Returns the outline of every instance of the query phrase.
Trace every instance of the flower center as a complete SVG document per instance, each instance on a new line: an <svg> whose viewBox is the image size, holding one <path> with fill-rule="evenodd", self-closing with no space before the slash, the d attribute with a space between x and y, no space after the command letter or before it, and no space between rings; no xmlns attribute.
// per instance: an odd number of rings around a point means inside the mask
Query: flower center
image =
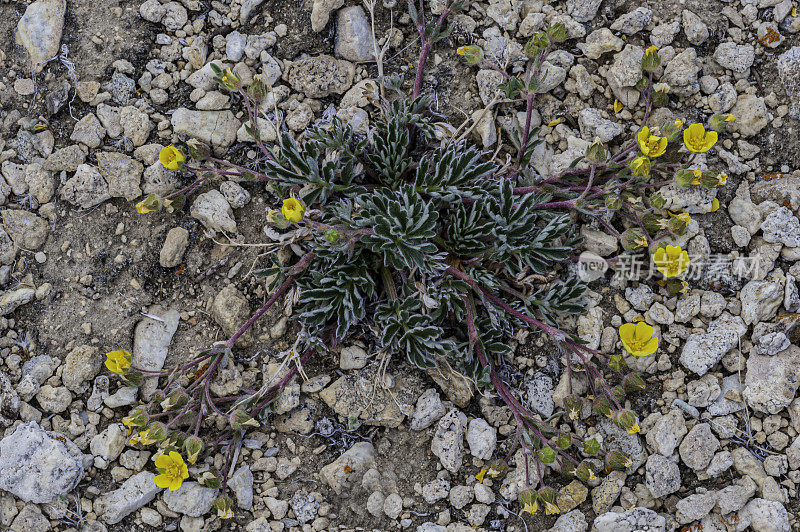
<svg viewBox="0 0 800 532"><path fill-rule="evenodd" d="M173 462L173 463L167 466L166 471L166 475L175 478L181 478L181 469L179 465Z"/></svg>

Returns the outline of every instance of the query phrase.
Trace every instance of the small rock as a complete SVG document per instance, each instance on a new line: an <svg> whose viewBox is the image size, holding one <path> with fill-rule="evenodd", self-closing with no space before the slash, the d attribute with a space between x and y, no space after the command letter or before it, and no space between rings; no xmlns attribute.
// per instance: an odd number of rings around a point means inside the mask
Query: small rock
<svg viewBox="0 0 800 532"><path fill-rule="evenodd" d="M775 243L779 242L788 247L800 247L800 221L788 208L781 206L767 216L761 226L764 236L765 242Z"/></svg>
<svg viewBox="0 0 800 532"><path fill-rule="evenodd" d="M676 507L677 511L676 518L679 524L687 524L694 521L699 521L709 514L716 504L717 496L715 492L707 492L705 493L697 493L689 496L677 502Z"/></svg>
<svg viewBox="0 0 800 532"><path fill-rule="evenodd" d="M144 167L141 163L121 153L115 152L98 152L96 155L100 174L104 177L108 185L108 192L111 197L123 197L130 202L142 195L140 183Z"/></svg>
<svg viewBox="0 0 800 532"><path fill-rule="evenodd" d="M233 336L242 325L246 322L250 315L250 308L248 300L244 296L234 285L230 284L221 290L217 295L214 300L212 308L212 316L216 323L222 328L225 335L229 337ZM240 347L249 347L253 342L252 330L248 330L237 340L236 345Z"/></svg>
<svg viewBox="0 0 800 532"><path fill-rule="evenodd" d="M683 415L680 410L673 409L668 413L660 417L659 419L647 433L646 438L647 443L657 452L666 457L670 457L688 431L686 427Z"/></svg>
<svg viewBox="0 0 800 532"><path fill-rule="evenodd" d="M56 432L43 431L35 421L19 425L12 433L6 435L0 442L0 488L27 502L42 503L49 503L61 495L65 495L74 489L85 474L84 457L76 445Z"/></svg>
<svg viewBox="0 0 800 532"><path fill-rule="evenodd" d="M654 498L660 498L680 490L681 477L678 465L670 460L658 454L654 454L647 459L646 466L646 486L650 491Z"/></svg>
<svg viewBox="0 0 800 532"><path fill-rule="evenodd" d="M683 10L682 15L683 27L688 41L692 44L696 46L700 45L708 39L709 35L709 30L705 23L694 13L688 10Z"/></svg>
<svg viewBox="0 0 800 532"><path fill-rule="evenodd" d="M60 194L63 199L82 209L88 209L97 205L111 198L107 183L99 171L95 168L87 164L81 164L73 176L61 187Z"/></svg>
<svg viewBox="0 0 800 532"><path fill-rule="evenodd" d="M619 31L628 35L632 35L644 29L649 24L652 19L652 12L649 8L639 7L634 10L619 17L615 21L611 26L611 30L615 31Z"/></svg>
<svg viewBox="0 0 800 532"><path fill-rule="evenodd" d="M220 192L213 189L205 193L199 195L194 201L191 207L190 212L191 216L198 220L211 232L224 231L236 234L237 228L232 209Z"/></svg>
<svg viewBox="0 0 800 532"><path fill-rule="evenodd" d="M738 132L744 137L750 137L758 134L770 122L770 115L763 99L754 95L748 94L744 94L739 96L731 112L736 117L735 121L731 122L731 132Z"/></svg>
<svg viewBox="0 0 800 532"><path fill-rule="evenodd" d="M454 409L438 421L436 430L431 443L431 449L434 455L438 457L443 466L449 471L456 473L461 468L464 431L467 424L467 419L465 415L459 411Z"/></svg>
<svg viewBox="0 0 800 532"><path fill-rule="evenodd" d="M336 59L327 55L320 55L305 58L293 63L290 67L288 73L288 80L294 90L303 93L310 98L323 98L332 93L342 94L351 87L355 73L354 65L348 61Z"/></svg>
<svg viewBox="0 0 800 532"><path fill-rule="evenodd" d="M251 195L247 190L237 183L233 181L225 181L220 186L220 191L223 195L230 206L235 209L243 207L249 203L251 199Z"/></svg>
<svg viewBox="0 0 800 532"><path fill-rule="evenodd" d="M363 9L359 4L338 10L337 18L337 27L335 45L335 53L337 57L357 63L367 62L375 60L374 52L376 45L373 39L370 23Z"/></svg>
<svg viewBox="0 0 800 532"><path fill-rule="evenodd" d="M96 347L88 345L82 345L75 348L67 354L64 363L64 369L62 375L62 382L68 389L76 393L84 393L88 388L88 381L92 380L100 372L104 358Z"/></svg>
<svg viewBox="0 0 800 532"><path fill-rule="evenodd" d="M746 323L739 317L725 313L711 323L705 333L699 334L691 334L685 342L680 358L681 365L701 376L708 372L728 351L739 345L739 341L747 331Z"/></svg>
<svg viewBox="0 0 800 532"><path fill-rule="evenodd" d="M359 369L363 368L367 365L368 357L368 353L362 348L358 346L352 345L343 348L340 354L340 368L343 370Z"/></svg>
<svg viewBox="0 0 800 532"><path fill-rule="evenodd" d="M410 428L417 431L424 430L440 419L447 412L439 396L438 391L433 388L429 388L421 395L417 401L414 413L411 420Z"/></svg>
<svg viewBox="0 0 800 532"><path fill-rule="evenodd" d="M110 425L102 432L96 435L90 442L90 448L92 455L102 459L102 468L95 459L95 466L104 469L113 461L117 459L127 443L126 430L120 423L115 423Z"/></svg>
<svg viewBox="0 0 800 532"><path fill-rule="evenodd" d="M470 421L468 425L466 437L472 456L476 457L483 460L489 460L492 456L496 447L497 439L496 429L488 424L484 419L477 418Z"/></svg>
<svg viewBox="0 0 800 532"><path fill-rule="evenodd" d="M209 511L217 496L218 490L201 486L198 482L189 481L185 481L177 490L173 491L168 490L163 492L163 501L171 511L193 517L201 517Z"/></svg>
<svg viewBox="0 0 800 532"><path fill-rule="evenodd" d="M375 449L371 443L367 442L357 442L349 449L333 462L323 467L320 471L320 477L337 495L341 495L344 489L348 489L359 482L365 471L374 464L375 456Z"/></svg>
<svg viewBox="0 0 800 532"><path fill-rule="evenodd" d="M640 507L635 507L623 513L613 512L608 512L595 518L593 525L596 532L639 532L645 530L652 532L665 532L666 528L666 519L652 510Z"/></svg>
<svg viewBox="0 0 800 532"><path fill-rule="evenodd" d="M778 414L792 402L800 382L795 377L800 371L800 347L792 344L789 348L773 356L758 354L755 350L751 351L747 361L747 368L743 395L749 405L756 411L771 414Z"/></svg>
<svg viewBox="0 0 800 532"><path fill-rule="evenodd" d="M96 116L92 112L77 122L70 137L71 140L82 143L91 149L97 148L101 145L107 131L101 125Z"/></svg>
<svg viewBox="0 0 800 532"><path fill-rule="evenodd" d="M746 505L741 513L745 519L749 519L751 528L755 532L790 532L791 528L788 513L784 506L780 502L767 500L760 498L755 498Z"/></svg>
<svg viewBox="0 0 800 532"><path fill-rule="evenodd" d="M684 463L689 467L697 471L705 469L709 464L720 445L718 439L714 436L708 423L699 423L692 428L683 440L679 448L680 455Z"/></svg>
<svg viewBox="0 0 800 532"><path fill-rule="evenodd" d="M28 54L30 68L38 72L42 70L44 62L58 55L60 42L63 29L67 4L66 0L38 0L27 6L25 12L18 22L15 34L16 43L24 47Z"/></svg>
<svg viewBox="0 0 800 532"><path fill-rule="evenodd" d="M237 469L227 482L236 497L237 506L243 510L250 510L253 505L253 489L254 477L248 465L244 465Z"/></svg>
<svg viewBox="0 0 800 532"><path fill-rule="evenodd" d="M136 325L134 333L134 343L132 353L132 364L136 367L150 371L160 371L163 367L172 338L178 327L181 313L174 309L165 309L158 305L153 305L148 310L148 314L155 317L145 317ZM155 390L158 378L144 376L140 388L143 399L148 400Z"/></svg>
<svg viewBox="0 0 800 532"><path fill-rule="evenodd" d="M159 262L162 267L171 268L180 264L182 260L189 243L189 232L185 229L181 227L174 227L168 232L165 240L159 255Z"/></svg>
<svg viewBox="0 0 800 532"><path fill-rule="evenodd" d="M195 111L184 108L179 108L172 114L171 123L175 133L185 135L191 138L196 138L211 145L216 148L223 150L227 149L236 139L237 131L241 125L230 110L216 111Z"/></svg>

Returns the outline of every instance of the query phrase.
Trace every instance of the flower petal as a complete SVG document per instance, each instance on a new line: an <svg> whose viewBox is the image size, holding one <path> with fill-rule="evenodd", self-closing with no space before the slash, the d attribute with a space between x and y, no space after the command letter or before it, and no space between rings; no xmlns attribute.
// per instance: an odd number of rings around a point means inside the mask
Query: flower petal
<svg viewBox="0 0 800 532"><path fill-rule="evenodd" d="M642 349L643 356L648 356L654 353L658 349L659 341L659 337L654 337L646 343Z"/></svg>
<svg viewBox="0 0 800 532"><path fill-rule="evenodd" d="M172 463L172 461L170 457L166 455L160 455L155 459L155 463L156 467L161 468L165 468L169 467Z"/></svg>
<svg viewBox="0 0 800 532"><path fill-rule="evenodd" d="M640 341L650 338L653 334L653 327L642 321L641 321L636 324L635 329L635 338Z"/></svg>
<svg viewBox="0 0 800 532"><path fill-rule="evenodd" d="M635 333L636 325L632 323L626 323L619 327L619 332L620 338L623 343L630 342L634 337Z"/></svg>
<svg viewBox="0 0 800 532"><path fill-rule="evenodd" d="M156 485L160 488L168 488L172 483L171 477L165 474L161 474L155 476L153 480Z"/></svg>

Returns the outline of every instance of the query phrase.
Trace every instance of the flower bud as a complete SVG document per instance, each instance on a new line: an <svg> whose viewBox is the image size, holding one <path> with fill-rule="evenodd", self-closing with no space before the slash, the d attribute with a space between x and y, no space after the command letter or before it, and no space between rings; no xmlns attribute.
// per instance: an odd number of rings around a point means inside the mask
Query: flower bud
<svg viewBox="0 0 800 532"><path fill-rule="evenodd" d="M695 174L692 170L688 169L682 169L675 173L675 181L678 186L683 187L688 187L693 184L695 178Z"/></svg>
<svg viewBox="0 0 800 532"><path fill-rule="evenodd" d="M205 471L196 478L199 484L205 487L215 489L219 487L220 483L220 478L215 472L211 471Z"/></svg>
<svg viewBox="0 0 800 532"><path fill-rule="evenodd" d="M567 433L561 433L555 438L554 442L560 449L564 450L570 447L572 443L572 436Z"/></svg>
<svg viewBox="0 0 800 532"><path fill-rule="evenodd" d="M621 401L625 396L626 392L623 386L618 384L618 385L614 386L611 390L617 400L617 401Z"/></svg>
<svg viewBox="0 0 800 532"><path fill-rule="evenodd" d="M598 396L593 403L593 410L597 413L603 415L607 417L612 418L613 412L610 404L607 398L603 396Z"/></svg>
<svg viewBox="0 0 800 532"><path fill-rule="evenodd" d="M208 145L197 139L191 139L186 142L186 144L189 148L189 153L193 160L202 160L208 157L212 153Z"/></svg>
<svg viewBox="0 0 800 532"><path fill-rule="evenodd" d="M229 419L232 428L237 431L244 430L249 427L258 427L259 423L240 408L230 414Z"/></svg>
<svg viewBox="0 0 800 532"><path fill-rule="evenodd" d="M595 455L599 452L601 447L600 442L595 438L593 437L588 439L583 442L583 452L588 455Z"/></svg>
<svg viewBox="0 0 800 532"><path fill-rule="evenodd" d="M541 462L546 464L550 464L554 462L556 457L556 453L550 446L545 446L538 451L539 458Z"/></svg>
<svg viewBox="0 0 800 532"><path fill-rule="evenodd" d="M595 138L594 142L587 147L585 155L590 162L597 163L605 162L607 158L607 154L605 148L603 144L599 139L600 138Z"/></svg>
<svg viewBox="0 0 800 532"><path fill-rule="evenodd" d="M547 31L547 34L551 42L556 43L561 43L565 41L568 37L568 32L566 27L564 23L558 22L550 27Z"/></svg>
<svg viewBox="0 0 800 532"><path fill-rule="evenodd" d="M204 445L202 441L198 436L194 435L187 437L183 444L183 448L187 456L187 460L189 464L194 464L196 461L200 453L203 449Z"/></svg>
<svg viewBox="0 0 800 532"><path fill-rule="evenodd" d="M132 411L128 416L124 417L122 421L125 426L129 428L138 427L146 427L148 420L148 416L143 406L139 406Z"/></svg>
<svg viewBox="0 0 800 532"><path fill-rule="evenodd" d="M607 453L605 459L609 468L619 471L624 471L631 467L633 464L632 460L625 454L618 450L614 450Z"/></svg>
<svg viewBox="0 0 800 532"><path fill-rule="evenodd" d="M216 499L213 506L217 512L217 516L221 519L229 519L235 517L232 509L233 503L229 496L223 496Z"/></svg>
<svg viewBox="0 0 800 532"><path fill-rule="evenodd" d="M708 125L710 129L719 133L724 133L727 129L727 124L735 119L732 114L713 114L709 119Z"/></svg>
<svg viewBox="0 0 800 532"><path fill-rule="evenodd" d="M569 395L564 398L564 408L568 415L571 420L578 420L583 404L581 398L575 395Z"/></svg>
<svg viewBox="0 0 800 532"><path fill-rule="evenodd" d="M488 468L487 474L492 478L501 478L505 476L508 472L509 468L508 464L504 461L500 460L495 460L489 463Z"/></svg>
<svg viewBox="0 0 800 532"><path fill-rule="evenodd" d="M544 507L545 511L545 515L559 514L559 509L556 503L557 493L553 487L543 487L538 491L537 496L538 500Z"/></svg>
<svg viewBox="0 0 800 532"><path fill-rule="evenodd" d="M522 508L522 513L527 512L533 516L538 510L538 495L536 491L532 489L527 489L520 492L519 498Z"/></svg>
<svg viewBox="0 0 800 532"><path fill-rule="evenodd" d="M649 72L656 70L660 65L660 58L657 52L658 48L655 46L649 46L645 51L641 64L643 70Z"/></svg>
<svg viewBox="0 0 800 532"><path fill-rule="evenodd" d="M640 374L633 372L626 375L623 379L622 384L625 390L631 393L641 391L645 389L645 383L643 379Z"/></svg>
<svg viewBox="0 0 800 532"><path fill-rule="evenodd" d="M324 236L325 240L332 244L336 244L340 238L340 234L338 230L334 229L329 229L325 231Z"/></svg>
<svg viewBox="0 0 800 532"><path fill-rule="evenodd" d="M660 192L655 192L650 198L650 202L653 207L658 209L662 209L666 203L666 200Z"/></svg>
<svg viewBox="0 0 800 532"><path fill-rule="evenodd" d="M630 161L628 165L631 170L632 174L637 177L645 177L649 175L650 169L652 165L650 159L644 156L639 156Z"/></svg>
<svg viewBox="0 0 800 532"><path fill-rule="evenodd" d="M628 228L622 235L621 244L626 251L630 251L642 247L647 247L649 243L642 230L638 228Z"/></svg>
<svg viewBox="0 0 800 532"><path fill-rule="evenodd" d="M189 401L189 396L182 388L178 388L170 394L167 398L160 402L162 409L166 411L183 408Z"/></svg>
<svg viewBox="0 0 800 532"><path fill-rule="evenodd" d="M630 434L638 433L640 429L637 416L630 410L620 410L614 415L614 420L617 425L624 429Z"/></svg>
<svg viewBox="0 0 800 532"><path fill-rule="evenodd" d="M610 210L619 210L622 206L622 199L618 195L614 194L610 194L606 196L605 201L606 208Z"/></svg>
<svg viewBox="0 0 800 532"><path fill-rule="evenodd" d="M580 480L584 482L589 482L597 479L597 476L593 466L587 461L582 461L576 469L574 473L576 477Z"/></svg>
<svg viewBox="0 0 800 532"><path fill-rule="evenodd" d="M680 119L676 119L676 120L670 123L661 126L660 129L661 135L667 138L668 142L672 141L678 137L682 131L683 127L683 123Z"/></svg>
<svg viewBox="0 0 800 532"><path fill-rule="evenodd" d="M471 66L480 63L483 59L483 51L479 46L470 45L466 46L459 47L456 51L457 54L462 56L465 58L467 65Z"/></svg>
<svg viewBox="0 0 800 532"><path fill-rule="evenodd" d="M627 365L622 355L614 355L609 358L608 366L613 370L620 371L628 366Z"/></svg>

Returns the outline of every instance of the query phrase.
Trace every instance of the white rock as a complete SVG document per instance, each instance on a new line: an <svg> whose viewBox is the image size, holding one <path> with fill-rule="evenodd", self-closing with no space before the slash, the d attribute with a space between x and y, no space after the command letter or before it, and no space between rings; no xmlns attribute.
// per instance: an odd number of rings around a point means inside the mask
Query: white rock
<svg viewBox="0 0 800 532"><path fill-rule="evenodd" d="M439 421L431 443L431 449L434 455L438 457L443 466L449 471L453 473L457 473L461 466L462 460L464 429L467 424L467 416L456 409L452 410Z"/></svg>
<svg viewBox="0 0 800 532"><path fill-rule="evenodd" d="M59 54L59 46L63 29L67 3L66 0L38 0L27 6L25 12L18 22L15 34L16 43L24 47L28 54L31 69L35 68L36 72L40 72L44 68L42 63Z"/></svg>
<svg viewBox="0 0 800 532"><path fill-rule="evenodd" d="M232 209L223 196L218 190L211 190L196 197L192 205L190 211L191 216L198 220L211 232L223 231L236 234L237 228Z"/></svg>
<svg viewBox="0 0 800 532"><path fill-rule="evenodd" d="M85 474L85 458L76 445L57 433L45 431L35 422L28 422L20 425L12 432L0 440L0 488L27 502L48 503L62 495L66 495L75 488Z"/></svg>
<svg viewBox="0 0 800 532"><path fill-rule="evenodd" d="M201 517L209 511L217 496L218 490L202 486L196 482L191 481L185 482L176 490L172 491L167 490L163 492L163 501L171 511L194 517Z"/></svg>
<svg viewBox="0 0 800 532"><path fill-rule="evenodd" d="M150 371L160 371L163 367L171 340L178 327L181 313L174 309L165 309L158 305L153 305L148 310L148 314L156 318L146 317L137 324L134 333L134 342L132 354L132 365ZM140 388L143 399L147 400L155 390L157 383L157 378L144 376Z"/></svg>
<svg viewBox="0 0 800 532"><path fill-rule="evenodd" d="M741 338L748 331L745 322L739 317L725 313L710 324L706 332L699 334L691 334L685 342L680 358L681 365L701 376L708 372L729 350L737 346Z"/></svg>
<svg viewBox="0 0 800 532"><path fill-rule="evenodd" d="M483 419L477 418L470 421L468 425L466 436L471 455L483 460L489 460L492 456L495 450L497 441L497 436L496 429L490 425Z"/></svg>

